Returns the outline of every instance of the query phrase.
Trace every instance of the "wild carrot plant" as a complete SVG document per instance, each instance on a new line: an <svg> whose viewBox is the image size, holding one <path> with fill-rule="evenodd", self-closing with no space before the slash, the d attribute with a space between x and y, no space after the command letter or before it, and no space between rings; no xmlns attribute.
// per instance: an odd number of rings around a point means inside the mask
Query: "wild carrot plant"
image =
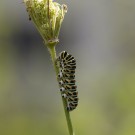
<svg viewBox="0 0 135 135"><path fill-rule="evenodd" d="M56 57L56 52L55 48L59 41L59 34L62 22L63 22L65 14L67 11L67 6L63 4L63 5L58 4L60 3L54 2L52 1L54 0L24 0L24 2L26 6L27 11L29 15L29 19L34 23L38 31L42 37L45 45L47 47L51 57L52 61L56 74L57 82L58 80L57 75L58 77L59 70L57 66L55 61L57 56ZM70 112L66 109L66 99L62 98L65 114L68 127L69 133L71 135L75 135L73 131L73 128L70 116Z"/></svg>

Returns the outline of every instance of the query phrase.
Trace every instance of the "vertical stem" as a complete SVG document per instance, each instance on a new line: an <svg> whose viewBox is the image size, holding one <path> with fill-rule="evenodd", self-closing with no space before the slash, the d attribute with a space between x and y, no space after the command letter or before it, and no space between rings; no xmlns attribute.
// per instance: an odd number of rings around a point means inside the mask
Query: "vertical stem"
<svg viewBox="0 0 135 135"><path fill-rule="evenodd" d="M62 98L64 110L65 112L66 119L69 132L70 135L75 135L73 131L73 128L70 115L69 111L67 111L66 106L66 99ZM56 77L57 77L59 70L55 63L56 58L56 54L55 45L50 46L52 45L49 46L48 44L48 49L50 53L54 68L56 73ZM58 77L57 80L58 82Z"/></svg>
<svg viewBox="0 0 135 135"><path fill-rule="evenodd" d="M47 1L48 7L48 18L50 21L50 11L49 13L50 6L49 8L50 4L49 0Z"/></svg>

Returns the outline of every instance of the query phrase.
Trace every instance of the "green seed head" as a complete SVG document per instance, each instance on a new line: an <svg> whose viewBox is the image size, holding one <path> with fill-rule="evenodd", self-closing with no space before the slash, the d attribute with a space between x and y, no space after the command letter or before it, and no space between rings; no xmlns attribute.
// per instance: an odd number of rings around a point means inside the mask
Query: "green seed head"
<svg viewBox="0 0 135 135"><path fill-rule="evenodd" d="M56 44L58 42L58 38L61 25L64 18L64 16L67 11L67 6L65 5L61 5L55 2L52 1L54 0L24 0L24 2L26 5L27 11L29 15L30 19L31 20L33 21L37 28L44 40L46 44L47 45Z"/></svg>

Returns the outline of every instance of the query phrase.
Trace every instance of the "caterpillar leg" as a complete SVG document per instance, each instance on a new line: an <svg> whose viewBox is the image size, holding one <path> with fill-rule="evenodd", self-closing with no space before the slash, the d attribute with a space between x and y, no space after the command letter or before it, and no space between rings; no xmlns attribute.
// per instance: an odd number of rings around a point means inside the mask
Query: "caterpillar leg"
<svg viewBox="0 0 135 135"><path fill-rule="evenodd" d="M70 105L69 104L68 100L67 103L67 109L66 107L67 111L71 111L72 110Z"/></svg>
<svg viewBox="0 0 135 135"><path fill-rule="evenodd" d="M66 94L62 94L62 97L66 99L68 98Z"/></svg>
<svg viewBox="0 0 135 135"><path fill-rule="evenodd" d="M69 92L76 92L76 89L66 89L63 87L61 87L60 90L62 92L68 93Z"/></svg>
<svg viewBox="0 0 135 135"><path fill-rule="evenodd" d="M75 109L77 107L71 106L67 106L67 111L71 111Z"/></svg>
<svg viewBox="0 0 135 135"><path fill-rule="evenodd" d="M62 86L67 85L71 86L75 85L75 80L70 80L66 79L68 80L65 79L64 81L62 80L59 81L59 85Z"/></svg>
<svg viewBox="0 0 135 135"><path fill-rule="evenodd" d="M62 72L60 72L59 71L58 78L62 78L63 76Z"/></svg>
<svg viewBox="0 0 135 135"><path fill-rule="evenodd" d="M59 82L60 85L63 85L64 83L61 79Z"/></svg>
<svg viewBox="0 0 135 135"><path fill-rule="evenodd" d="M63 88L62 86L60 89L61 92L64 92L65 90L64 86Z"/></svg>
<svg viewBox="0 0 135 135"><path fill-rule="evenodd" d="M71 102L67 101L67 110L70 111L74 110L77 106L78 104L78 102Z"/></svg>

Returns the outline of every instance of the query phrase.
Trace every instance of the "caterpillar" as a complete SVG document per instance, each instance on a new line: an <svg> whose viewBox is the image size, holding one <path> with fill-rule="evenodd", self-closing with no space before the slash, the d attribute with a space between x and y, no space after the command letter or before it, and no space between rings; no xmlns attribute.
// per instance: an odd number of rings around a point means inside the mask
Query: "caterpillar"
<svg viewBox="0 0 135 135"><path fill-rule="evenodd" d="M79 101L78 97L77 86L75 84L76 82L75 77L76 61L72 55L67 53L68 52L65 51L61 52L56 60L56 63L59 69L59 73L57 77L58 77L59 82L60 90L62 94L62 97L66 99L66 103L67 105L66 109L69 111L75 110L74 109L77 107L78 103L78 99Z"/></svg>

